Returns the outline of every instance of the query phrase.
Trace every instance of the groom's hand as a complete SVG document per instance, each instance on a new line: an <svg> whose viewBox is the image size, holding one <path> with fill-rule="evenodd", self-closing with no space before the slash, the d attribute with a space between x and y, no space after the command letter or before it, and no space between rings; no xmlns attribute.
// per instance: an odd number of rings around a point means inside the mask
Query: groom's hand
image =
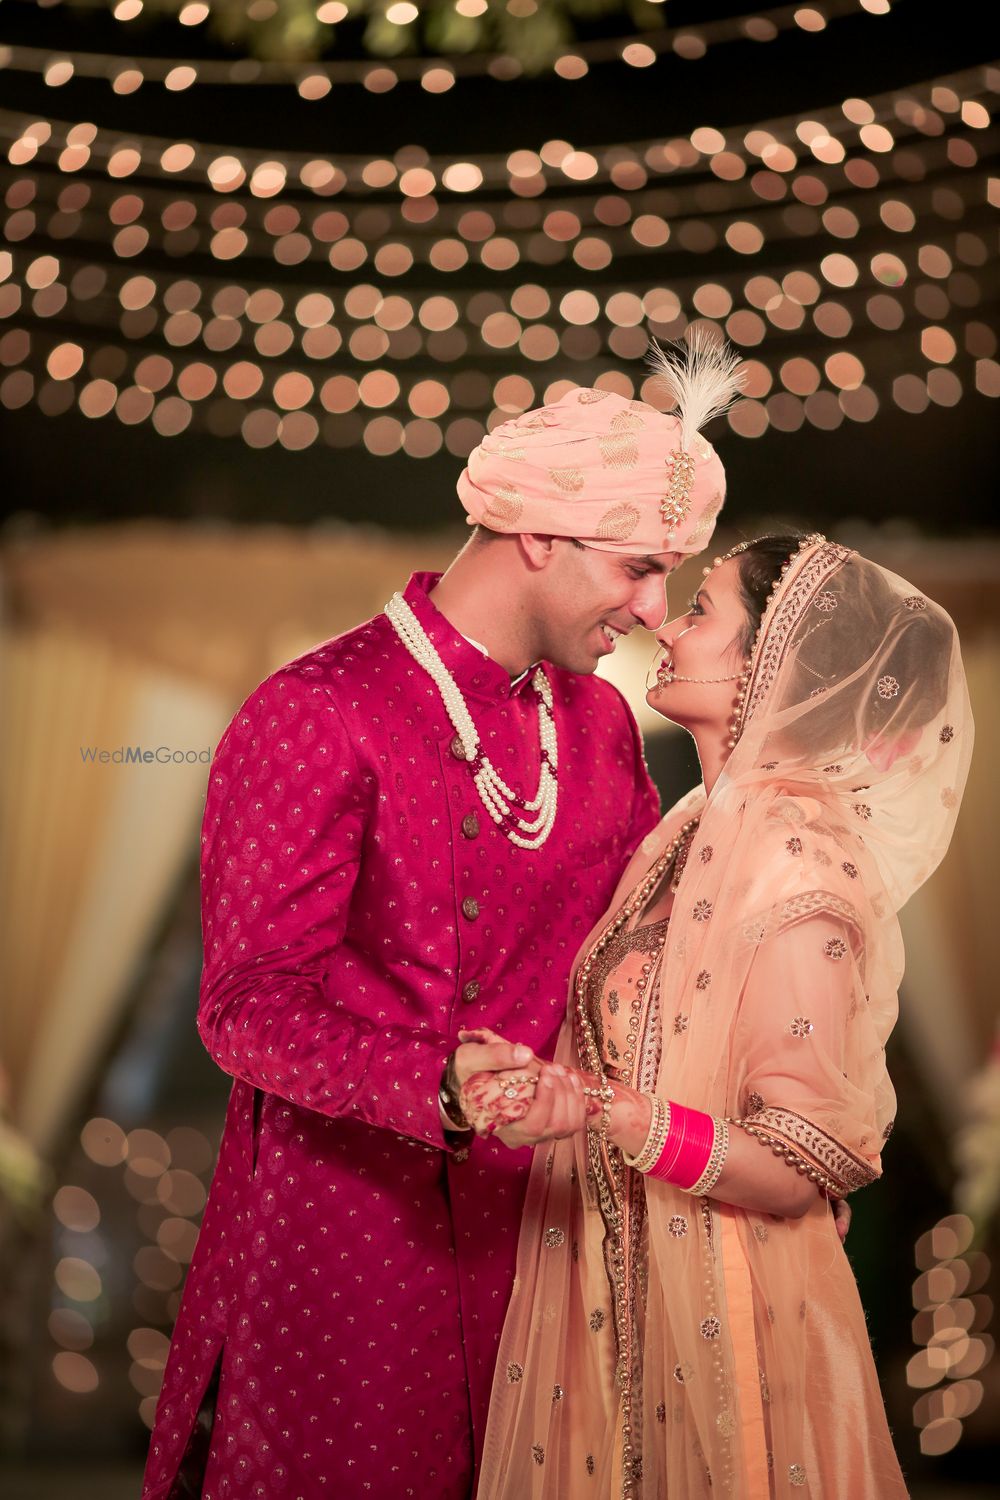
<svg viewBox="0 0 1000 1500"><path fill-rule="evenodd" d="M474 1073L514 1071L533 1065L531 1072L540 1065L531 1048L524 1044L510 1043L485 1027L475 1030L463 1030L458 1032L460 1045L456 1048L454 1056L454 1067L457 1084L460 1088Z"/></svg>
<svg viewBox="0 0 1000 1500"><path fill-rule="evenodd" d="M458 1032L460 1044L455 1053L455 1072L460 1087L474 1072L518 1070L533 1072L540 1069L534 1098L526 1114L514 1124L497 1129L494 1136L512 1149L535 1146L540 1141L572 1135L586 1128L587 1101L582 1091L583 1079L579 1073L558 1064L544 1063L527 1046L509 1043L487 1027Z"/></svg>

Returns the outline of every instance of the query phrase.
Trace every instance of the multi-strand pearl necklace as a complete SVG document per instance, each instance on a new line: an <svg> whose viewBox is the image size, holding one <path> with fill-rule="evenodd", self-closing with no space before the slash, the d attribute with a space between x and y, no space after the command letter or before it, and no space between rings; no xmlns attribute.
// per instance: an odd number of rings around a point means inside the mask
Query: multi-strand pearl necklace
<svg viewBox="0 0 1000 1500"><path fill-rule="evenodd" d="M557 781L558 751L551 687L542 667L536 668L531 681L538 698L541 767L537 795L530 801L523 800L510 788L482 752L479 734L459 687L402 594L395 593L384 611L404 646L435 682L472 772L483 807L512 844L525 849L536 850L546 842L555 821L558 794Z"/></svg>

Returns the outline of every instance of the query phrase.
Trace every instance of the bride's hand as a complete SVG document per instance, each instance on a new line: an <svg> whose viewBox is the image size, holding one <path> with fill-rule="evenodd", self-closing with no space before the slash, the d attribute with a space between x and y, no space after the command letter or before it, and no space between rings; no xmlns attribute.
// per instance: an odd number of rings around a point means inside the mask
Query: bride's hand
<svg viewBox="0 0 1000 1500"><path fill-rule="evenodd" d="M461 1086L459 1093L460 1107L467 1122L478 1135L487 1136L519 1122L530 1112L539 1076L528 1072L480 1071L471 1075Z"/></svg>
<svg viewBox="0 0 1000 1500"><path fill-rule="evenodd" d="M581 1076L573 1070L554 1063L544 1063L541 1068L531 1104L518 1121L497 1130L497 1137L509 1147L533 1146L542 1141L565 1138L585 1131L588 1100L584 1097Z"/></svg>
<svg viewBox="0 0 1000 1500"><path fill-rule="evenodd" d="M490 1135L521 1120L529 1111L542 1064L524 1044L514 1046L490 1028L482 1027L459 1031L459 1045L455 1053L455 1076L459 1086L459 1102L466 1121L481 1136Z"/></svg>
<svg viewBox="0 0 1000 1500"><path fill-rule="evenodd" d="M652 1106L649 1096L616 1081L613 1085L615 1098L609 1111L608 1139L630 1155L636 1155L646 1141L652 1119ZM588 1128L600 1130L602 1112L599 1101L588 1096ZM600 1087L600 1079L594 1074L582 1072L580 1076L586 1088Z"/></svg>

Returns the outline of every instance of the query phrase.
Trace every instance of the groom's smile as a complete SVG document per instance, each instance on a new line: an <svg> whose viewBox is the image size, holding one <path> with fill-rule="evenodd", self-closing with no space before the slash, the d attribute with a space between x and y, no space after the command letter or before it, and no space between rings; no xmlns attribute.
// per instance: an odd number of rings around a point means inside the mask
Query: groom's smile
<svg viewBox="0 0 1000 1500"><path fill-rule="evenodd" d="M613 625L609 622L605 622L600 627L607 643L607 651L601 654L608 654L614 650L617 641L621 636L629 634L633 626L623 627Z"/></svg>

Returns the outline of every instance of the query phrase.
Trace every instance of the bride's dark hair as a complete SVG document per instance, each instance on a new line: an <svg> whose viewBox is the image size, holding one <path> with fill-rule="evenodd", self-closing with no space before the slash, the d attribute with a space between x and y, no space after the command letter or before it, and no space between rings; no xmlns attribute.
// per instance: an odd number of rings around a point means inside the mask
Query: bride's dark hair
<svg viewBox="0 0 1000 1500"><path fill-rule="evenodd" d="M791 532L783 532L763 536L757 539L737 557L740 591L747 618L739 643L744 654L748 655L754 643L771 590L783 566L798 548L805 534Z"/></svg>

